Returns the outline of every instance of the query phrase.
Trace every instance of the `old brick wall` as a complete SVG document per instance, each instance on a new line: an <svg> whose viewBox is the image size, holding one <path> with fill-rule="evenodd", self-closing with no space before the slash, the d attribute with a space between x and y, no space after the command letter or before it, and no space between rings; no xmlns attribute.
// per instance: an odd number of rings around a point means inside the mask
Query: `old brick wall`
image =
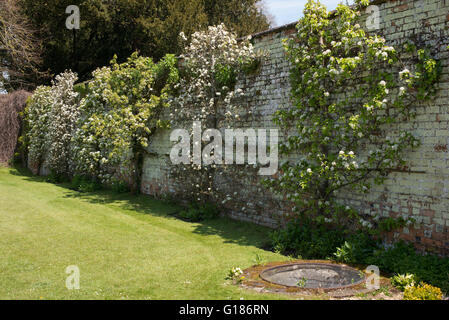
<svg viewBox="0 0 449 320"><path fill-rule="evenodd" d="M415 106L417 114L415 121L407 123L401 123L395 128L391 128L391 136L396 135L398 129L406 129L421 140L422 144L418 149L407 154L408 167L402 172L395 172L391 174L385 184L376 188L367 196L362 197L348 193L341 196L351 204L367 214L380 213L384 216L410 216L416 219L417 223L414 228L404 228L401 232L393 233L392 237L399 237L416 243L417 247L438 252L446 255L449 254L449 156L448 150L449 136L449 51L447 47L449 43L449 1L421 0L413 1L386 1L379 5L381 17L381 33L390 45L397 46L415 35L429 33L426 43L437 50L437 58L443 63L443 73L440 85L440 89L436 99L427 104ZM440 39L439 43L434 39Z"/></svg>
<svg viewBox="0 0 449 320"><path fill-rule="evenodd" d="M339 196L342 202L350 205L367 214L379 213L385 216L405 215L414 217L417 221L415 228L405 228L390 236L415 242L418 247L448 255L449 253L449 68L449 16L449 0L398 0L396 1L372 1L380 10L380 29L373 31L387 38L387 44L397 46L415 35L430 32L435 37L429 37L427 44L433 47L438 46L438 59L443 63L443 74L439 92L435 100L425 105L415 106L417 113L415 121L407 123L400 123L391 129L391 136L395 135L399 129L407 129L420 138L422 145L415 151L405 154L409 165L404 171L392 173L385 184L374 188L368 196L357 195L352 192L342 192ZM289 67L282 44L282 39L295 32L295 24L291 24L254 35L253 40L256 49L267 51L267 57L263 60L259 74L240 79L238 86L250 92L250 98L246 101L251 107L254 115L240 122L237 127L266 128L274 128L271 117L278 107L289 107ZM216 177L215 182L216 186L223 194L232 196L233 201L220 204L231 217L273 227L279 224L283 216L289 214L291 206L278 197L268 193L266 189L260 185L258 176L246 177L228 175ZM169 132L160 132L148 150L153 154L145 159L142 188L142 192L152 195L159 196L174 194L176 182L170 179L168 174L170 149ZM438 43L433 40L440 39Z"/></svg>

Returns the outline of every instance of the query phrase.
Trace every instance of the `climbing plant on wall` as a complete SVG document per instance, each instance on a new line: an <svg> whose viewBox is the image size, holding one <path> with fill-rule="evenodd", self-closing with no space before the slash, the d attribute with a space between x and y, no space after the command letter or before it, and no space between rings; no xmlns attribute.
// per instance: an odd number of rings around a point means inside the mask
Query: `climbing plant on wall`
<svg viewBox="0 0 449 320"><path fill-rule="evenodd" d="M74 85L78 78L76 74L70 71L66 71L60 75L56 76L56 80L53 84L51 92L54 100L49 115L50 119L48 129L48 159L49 166L54 173L58 175L62 175L71 174L70 166L73 156L70 146L72 136L76 127L79 115L78 106L78 93L74 91Z"/></svg>
<svg viewBox="0 0 449 320"><path fill-rule="evenodd" d="M218 128L217 124L225 122L229 126L239 120L250 112L245 105L239 103L246 93L244 89L236 87L239 74L254 72L257 68L263 53L255 51L249 37L238 42L235 34L229 31L224 24L216 26L211 26L205 31L197 32L192 35L190 43L186 45L182 55L181 72L181 78L178 86L179 92L174 98L170 115L172 129L181 128L192 128L193 121L201 121L202 129ZM224 167L222 161L213 161L209 164L199 163L194 163L193 158L189 153L189 160L180 164L173 165L171 169L171 175L183 189L183 193L192 200L202 202L219 197L213 184L214 171ZM214 150L205 157L213 156ZM200 141L201 145L209 140ZM193 137L193 129L189 134ZM183 34L179 35L186 40ZM211 133L210 140L214 139Z"/></svg>
<svg viewBox="0 0 449 320"><path fill-rule="evenodd" d="M39 168L44 160L47 142L48 124L48 113L51 109L52 104L51 87L45 86L38 86L28 101L26 111L26 119L29 129L27 133L28 147L28 157L31 167Z"/></svg>
<svg viewBox="0 0 449 320"><path fill-rule="evenodd" d="M32 166L39 168L45 160L49 169L56 175L70 175L73 156L71 152L71 138L76 126L79 114L78 109L78 93L74 91L74 84L77 79L77 75L69 70L55 77L51 87L42 86L38 87L28 103L26 111L26 118L28 129L27 135L29 146L29 156Z"/></svg>
<svg viewBox="0 0 449 320"><path fill-rule="evenodd" d="M104 183L111 183L118 179L126 179L135 191L139 187L142 171L143 159L151 137L157 129L168 125L161 116L169 102L169 95L174 85L178 80L177 59L172 55L167 55L157 64L153 62L151 58L142 57L135 53L124 63L118 64L115 57L111 62L111 66L98 69L93 73L93 79L88 83L85 96L80 103L80 116L77 129L73 138L73 148L75 156L75 172L95 178Z"/></svg>
<svg viewBox="0 0 449 320"><path fill-rule="evenodd" d="M295 210L309 214L318 220L373 229L381 224L381 217L364 216L337 201L338 192L348 188L367 193L374 183L381 184L392 170L400 169L406 164L404 156L406 151L419 146L419 140L398 123L412 120L414 116L413 106L418 102L430 99L436 92L440 69L439 62L433 59L428 50L409 43L399 50L386 44L385 39L375 34L367 34L358 23L361 15L360 10L369 1L356 1L356 6L339 5L334 13L330 13L319 1L309 0L305 7L304 16L297 25L297 34L291 39L285 41L286 53L291 64L292 108L278 110L274 121L283 129L287 137L280 147L280 152L286 160L277 179L267 181L268 186L296 204Z"/></svg>

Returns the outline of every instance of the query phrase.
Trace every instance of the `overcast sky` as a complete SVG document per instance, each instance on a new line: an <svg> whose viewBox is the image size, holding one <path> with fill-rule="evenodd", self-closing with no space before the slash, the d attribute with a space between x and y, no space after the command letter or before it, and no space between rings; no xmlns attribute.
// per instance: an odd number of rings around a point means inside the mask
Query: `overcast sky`
<svg viewBox="0 0 449 320"><path fill-rule="evenodd" d="M275 18L276 26L280 26L289 23L297 21L302 15L303 9L308 0L265 0L265 3L268 10ZM336 8L338 3L342 2L342 0L321 0L322 4L326 5L328 10L332 10Z"/></svg>

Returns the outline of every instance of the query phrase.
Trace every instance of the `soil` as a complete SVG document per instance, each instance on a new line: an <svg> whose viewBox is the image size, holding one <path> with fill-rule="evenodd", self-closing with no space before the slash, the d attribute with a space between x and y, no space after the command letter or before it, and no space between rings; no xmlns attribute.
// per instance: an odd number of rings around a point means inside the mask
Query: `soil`
<svg viewBox="0 0 449 320"><path fill-rule="evenodd" d="M312 299L335 300L402 300L404 294L392 286L389 279L381 275L380 278L380 289L368 289L364 283L339 289L309 289L298 287L290 287L274 284L261 279L260 274L263 270L277 266L286 264L299 263L316 263L337 264L336 262L319 260L293 260L286 262L272 262L260 265L255 265L243 271L243 280L239 282L239 285L246 289L252 290L263 293L278 293L285 294L294 299ZM367 277L369 275L362 266L349 266L364 273ZM347 266L345 264L340 265Z"/></svg>

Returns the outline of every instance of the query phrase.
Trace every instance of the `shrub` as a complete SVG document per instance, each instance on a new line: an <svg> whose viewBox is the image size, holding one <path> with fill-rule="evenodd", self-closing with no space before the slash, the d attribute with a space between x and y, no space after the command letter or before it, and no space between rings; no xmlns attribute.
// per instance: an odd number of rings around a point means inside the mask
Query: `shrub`
<svg viewBox="0 0 449 320"><path fill-rule="evenodd" d="M80 103L80 117L77 125L77 129L72 139L76 173L95 177L103 183L109 184L118 176L126 176L131 182L133 188L137 191L140 181L144 156L152 135L159 128L167 126L160 118L169 102L169 94L174 84L178 79L175 56L168 55L156 65L151 58L141 57L135 52L126 62L119 64L115 56L110 66L101 68L93 72L94 78L85 86L76 88L84 95Z"/></svg>
<svg viewBox="0 0 449 320"><path fill-rule="evenodd" d="M51 169L49 174L45 176L44 180L47 182L56 184L68 182L70 181L68 177L66 175L58 173Z"/></svg>
<svg viewBox="0 0 449 320"><path fill-rule="evenodd" d="M379 248L379 243L371 237L365 233L361 232L356 232L353 234L348 235L344 243L341 247L337 247L333 255L337 261L348 263L364 263L366 257L370 255L373 251Z"/></svg>
<svg viewBox="0 0 449 320"><path fill-rule="evenodd" d="M245 278L242 276L243 272L242 269L239 267L232 267L229 271L227 276L226 279L229 280L236 280L239 282L240 282Z"/></svg>
<svg viewBox="0 0 449 320"><path fill-rule="evenodd" d="M112 179L112 181L110 185L110 187L114 192L119 193L125 193L130 191L130 189L127 183L118 179Z"/></svg>
<svg viewBox="0 0 449 320"><path fill-rule="evenodd" d="M209 203L199 204L201 203L194 203L189 206L189 208L180 212L179 215L182 218L190 221L195 222L212 219L217 217L219 215L219 211L217 207L213 204Z"/></svg>
<svg viewBox="0 0 449 320"><path fill-rule="evenodd" d="M49 169L59 176L70 176L73 157L71 150L71 139L79 114L78 97L78 93L74 91L74 84L77 79L77 75L69 70L57 76L51 87L42 86L38 87L33 95L29 100L27 105L26 116L27 125L29 129L26 136L29 146L29 157L32 166L38 169L46 159Z"/></svg>
<svg viewBox="0 0 449 320"><path fill-rule="evenodd" d="M449 292L449 258L442 258L432 254L422 255L416 252L412 244L401 241L390 248L381 248L370 253L361 263L377 265L382 272L389 273L397 273L401 274L410 273L415 274L419 280L438 287L444 292Z"/></svg>
<svg viewBox="0 0 449 320"><path fill-rule="evenodd" d="M74 132L79 115L78 93L74 91L74 84L78 79L77 75L69 70L57 76L52 85L51 94L53 98L52 105L49 114L48 132L46 137L47 141L48 153L47 158L49 166L56 173L60 175L71 176L71 171L73 155L71 151L71 138Z"/></svg>
<svg viewBox="0 0 449 320"><path fill-rule="evenodd" d="M324 221L318 222L306 214L301 214L294 220L288 223L285 228L275 231L270 234L271 239L274 250L282 253L295 255L305 258L313 259L334 258L338 261L349 263L354 263L362 261L366 258L366 255L378 248L378 243L368 235L360 231L353 232L346 230L342 227L331 224Z"/></svg>
<svg viewBox="0 0 449 320"><path fill-rule="evenodd" d="M442 258L435 255L422 255L416 252L412 244L401 241L390 247L381 246L379 241L375 240L368 234L360 231L348 232L342 227L338 227L324 222L320 223L303 213L297 218L287 224L285 228L274 231L270 234L272 246L275 251L290 255L300 256L309 259L321 259L332 258L340 262L356 264L375 265L385 274L413 274L416 283L417 279L438 287L444 292L449 292L449 258ZM401 285L407 279L402 279L403 276L396 275L392 280L393 284Z"/></svg>
<svg viewBox="0 0 449 320"><path fill-rule="evenodd" d="M404 300L442 300L443 295L441 289L425 283L423 283L417 286L409 286L405 288L404 295Z"/></svg>
<svg viewBox="0 0 449 320"><path fill-rule="evenodd" d="M28 130L26 134L26 138L28 142L28 156L31 166L36 168L38 170L44 161L44 159L48 143L47 138L49 119L49 113L52 107L53 101L51 91L51 87L45 86L39 86L27 102L26 113L25 119L28 127Z"/></svg>
<svg viewBox="0 0 449 320"><path fill-rule="evenodd" d="M181 128L191 126L191 122L196 120L203 121L208 128L216 128L218 123L226 122L229 126L252 113L246 103L242 103L247 96L246 86L237 88L236 83L245 68L261 57L247 38L238 41L236 34L228 30L223 23L216 26L209 26L206 30L193 33L189 43L185 47L182 54L181 75L179 85L179 94L175 95L170 113L171 126ZM203 162L200 166L193 161L182 161L183 165L173 165L170 169L170 177L177 182L178 193L186 199L205 203L213 199L218 202L229 198L217 189L212 177L220 170L226 170L226 164L217 165L218 161L210 163ZM180 34L181 38L187 40L184 34ZM204 146L207 141L202 141Z"/></svg>
<svg viewBox="0 0 449 320"><path fill-rule="evenodd" d="M391 278L391 284L402 291L404 291L407 287L411 286L415 286L418 282L416 275L408 273L406 274L397 274Z"/></svg>
<svg viewBox="0 0 449 320"><path fill-rule="evenodd" d="M337 261L340 261L348 263L349 262L353 262L354 258L353 259L354 253L354 249L352 245L347 241L345 241L342 247L337 248L337 250L334 254L335 257Z"/></svg>
<svg viewBox="0 0 449 320"><path fill-rule="evenodd" d="M340 246L344 243L345 233L343 229L329 224L316 222L306 215L301 215L296 219L287 224L285 228L272 232L270 235L273 247L275 251L287 254L299 255L304 258L311 258L320 259L330 257L334 252L336 247Z"/></svg>
<svg viewBox="0 0 449 320"><path fill-rule="evenodd" d="M88 177L80 175L75 175L72 179L70 183L70 188L82 192L93 192L101 189L102 188L101 184Z"/></svg>
<svg viewBox="0 0 449 320"><path fill-rule="evenodd" d="M297 34L285 40L286 55L290 63L291 93L292 106L279 108L274 117L274 122L287 135L278 148L284 160L278 175L266 180L266 185L274 192L295 204L294 211L305 211L319 219L331 219L336 224L344 224L348 227L359 226L375 231L382 216L359 213L347 206L342 208L338 195L351 189L363 193L368 193L372 185L384 183L392 169L405 166L405 152L419 146L419 141L406 127L397 125L414 117L414 110L410 107L422 100L431 99L436 92L441 72L439 62L432 58L429 50L419 49L414 46L405 54L386 44L386 40L380 36L365 32L358 22L362 11L369 1L355 0L355 6L340 4L332 14L318 0L308 0L303 15L296 26ZM425 94L415 95L417 89ZM403 66L410 66L412 72Z"/></svg>

